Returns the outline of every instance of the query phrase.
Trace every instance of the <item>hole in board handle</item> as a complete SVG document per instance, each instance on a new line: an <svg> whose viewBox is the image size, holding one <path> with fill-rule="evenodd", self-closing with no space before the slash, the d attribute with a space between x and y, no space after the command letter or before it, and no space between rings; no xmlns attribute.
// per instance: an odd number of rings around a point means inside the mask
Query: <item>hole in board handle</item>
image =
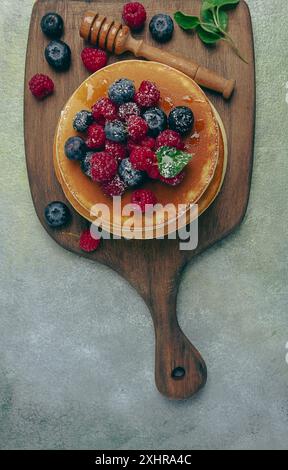
<svg viewBox="0 0 288 470"><path fill-rule="evenodd" d="M186 373L184 368L182 367L176 367L172 372L171 377L175 380L180 380L184 378L185 374Z"/></svg>

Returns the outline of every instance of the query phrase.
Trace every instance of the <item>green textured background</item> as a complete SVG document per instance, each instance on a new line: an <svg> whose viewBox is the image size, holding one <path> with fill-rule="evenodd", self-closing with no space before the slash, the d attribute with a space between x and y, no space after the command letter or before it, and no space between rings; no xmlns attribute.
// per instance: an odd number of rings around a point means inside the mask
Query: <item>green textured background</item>
<svg viewBox="0 0 288 470"><path fill-rule="evenodd" d="M1 281L0 322L0 448L7 448L184 449L288 448L288 406L287 397L288 365L285 361L288 343L287 312L287 185L288 81L287 28L283 21L288 18L288 0L249 0L254 27L257 71L257 113L255 161L250 202L245 221L237 232L195 260L186 270L180 290L178 305L180 322L188 336L204 354L209 370L208 386L195 398L181 403L169 402L156 392L153 378L154 344L152 325L146 306L126 282L107 268L77 257L63 250L52 241L38 222L31 202L24 158L22 113L24 64L27 36L33 0L2 0L0 8L1 138L0 213L1 217L0 274Z"/></svg>

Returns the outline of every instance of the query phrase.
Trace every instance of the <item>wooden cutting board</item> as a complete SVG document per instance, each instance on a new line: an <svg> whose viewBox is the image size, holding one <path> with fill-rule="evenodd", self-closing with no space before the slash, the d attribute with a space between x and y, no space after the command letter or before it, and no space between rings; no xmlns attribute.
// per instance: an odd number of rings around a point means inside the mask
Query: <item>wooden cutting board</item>
<svg viewBox="0 0 288 470"><path fill-rule="evenodd" d="M192 258L229 234L239 226L246 212L249 194L252 169L255 113L255 71L252 26L248 7L243 0L236 9L229 12L231 33L245 58L249 61L249 66L242 62L225 43L208 48L202 44L196 35L184 33L176 24L174 37L168 45L160 46L172 52L185 55L229 78L237 78L236 92L229 102L225 102L222 97L211 92L206 93L220 114L226 128L229 146L229 158L225 183L217 199L199 221L199 245L195 251L179 251L179 240L151 240L147 241L105 240L98 251L92 254L84 254L78 247L79 235L88 224L71 208L73 219L70 226L59 231L49 229L44 220L44 207L54 200L66 200L54 173L53 164L53 138L60 112L73 92L88 75L81 62L80 55L83 45L78 32L81 17L87 9L98 11L106 15L121 19L121 12L124 1L103 0L93 1L57 0L38 0L33 7L27 50L25 88L25 140L27 167L32 197L38 217L45 228L54 240L66 249L109 266L128 280L144 299L151 312L154 323L156 339L156 357L155 374L156 384L160 392L170 398L188 398L205 385L207 377L206 365L199 353L185 336L178 325L176 313L176 299L181 271ZM65 40L72 49L73 61L70 70L65 73L55 73L44 60L44 49L49 40L41 33L40 22L43 15L50 11L57 11L65 20ZM144 0L148 17L163 11L171 15L177 10L199 15L200 0ZM28 81L36 73L46 73L55 81L56 92L43 102L37 102L28 90ZM149 43L153 44L146 24L145 31L136 36L143 37ZM119 60L133 58L129 53L119 57L111 56L109 63Z"/></svg>

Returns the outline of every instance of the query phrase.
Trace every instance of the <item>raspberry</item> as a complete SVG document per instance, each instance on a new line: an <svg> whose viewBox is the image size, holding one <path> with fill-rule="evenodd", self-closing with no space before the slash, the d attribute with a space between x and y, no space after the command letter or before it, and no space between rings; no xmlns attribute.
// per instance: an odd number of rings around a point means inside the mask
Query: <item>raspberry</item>
<svg viewBox="0 0 288 470"><path fill-rule="evenodd" d="M164 146L171 147L175 148L179 150L184 150L185 146L184 143L181 138L180 134L175 131L171 130L165 130L157 137L156 142L156 149L157 149Z"/></svg>
<svg viewBox="0 0 288 470"><path fill-rule="evenodd" d="M149 168L155 163L156 157L155 153L150 149L145 147L140 147L133 150L130 156L130 159L131 163L135 169L142 171L149 171Z"/></svg>
<svg viewBox="0 0 288 470"><path fill-rule="evenodd" d="M136 142L140 141L147 135L148 131L148 125L144 119L138 116L131 116L128 120L128 134L131 139Z"/></svg>
<svg viewBox="0 0 288 470"><path fill-rule="evenodd" d="M132 116L140 116L141 111L137 104L133 102L123 103L119 108L119 112L118 112L120 119L126 121Z"/></svg>
<svg viewBox="0 0 288 470"><path fill-rule="evenodd" d="M132 193L131 200L132 204L135 204L140 207L141 211L144 213L148 209L146 205L152 206L150 205L154 206L157 202L157 201L156 197L152 191L148 190L137 190Z"/></svg>
<svg viewBox="0 0 288 470"><path fill-rule="evenodd" d="M105 97L100 99L96 102L92 108L93 117L99 124L104 125L105 125L106 120L107 120L111 121L117 118L117 106L108 98Z"/></svg>
<svg viewBox="0 0 288 470"><path fill-rule="evenodd" d="M133 2L125 5L124 6L122 15L123 19L128 26L133 30L139 30L143 27L147 17L146 11L144 7L141 3L137 2Z"/></svg>
<svg viewBox="0 0 288 470"><path fill-rule="evenodd" d="M35 97L40 100L44 98L53 93L54 89L54 84L52 80L46 75L41 74L37 74L33 76L29 82L29 86L30 90Z"/></svg>
<svg viewBox="0 0 288 470"><path fill-rule="evenodd" d="M161 178L161 177L157 161L156 161L146 170L148 175L151 179L158 180Z"/></svg>
<svg viewBox="0 0 288 470"><path fill-rule="evenodd" d="M160 177L160 181L170 186L176 186L180 184L184 179L186 174L183 170L181 173L176 176L172 178L164 178L161 174Z"/></svg>
<svg viewBox="0 0 288 470"><path fill-rule="evenodd" d="M146 147L151 149L151 150L155 149L156 142L154 138L152 137L147 136L147 137L140 141L139 145L142 147Z"/></svg>
<svg viewBox="0 0 288 470"><path fill-rule="evenodd" d="M113 179L117 172L118 166L115 158L108 153L103 151L98 153L93 156L91 163L91 174L92 180L98 182L102 182L109 181Z"/></svg>
<svg viewBox="0 0 288 470"><path fill-rule="evenodd" d="M95 251L98 247L100 243L101 240L98 238L94 238L94 236L92 236L91 231L90 229L85 229L82 233L80 237L79 244L80 249L86 252L91 252Z"/></svg>
<svg viewBox="0 0 288 470"><path fill-rule="evenodd" d="M102 50L89 47L85 47L82 51L81 55L82 61L87 70L93 73L106 66L107 64L108 58L106 52Z"/></svg>
<svg viewBox="0 0 288 470"><path fill-rule="evenodd" d="M140 144L141 143L135 143L132 139L128 139L127 144L127 148L129 153L131 154L135 149L139 149L141 147Z"/></svg>
<svg viewBox="0 0 288 470"><path fill-rule="evenodd" d="M120 177L119 175L116 175L111 181L102 183L101 187L105 195L112 197L117 196L122 196L126 190L126 186L124 182Z"/></svg>
<svg viewBox="0 0 288 470"><path fill-rule="evenodd" d="M88 137L86 140L86 146L90 149L100 149L104 147L106 139L105 133L103 127L97 124L94 124L90 125L87 132L88 132Z"/></svg>
<svg viewBox="0 0 288 470"><path fill-rule="evenodd" d="M160 92L155 83L148 81L143 81L140 86L138 93L136 93L134 99L138 106L146 108L154 106L156 106L159 101L160 97Z"/></svg>
<svg viewBox="0 0 288 470"><path fill-rule="evenodd" d="M127 155L127 148L125 144L115 142L108 140L107 140L105 144L105 151L112 155L115 158L119 161L123 160Z"/></svg>

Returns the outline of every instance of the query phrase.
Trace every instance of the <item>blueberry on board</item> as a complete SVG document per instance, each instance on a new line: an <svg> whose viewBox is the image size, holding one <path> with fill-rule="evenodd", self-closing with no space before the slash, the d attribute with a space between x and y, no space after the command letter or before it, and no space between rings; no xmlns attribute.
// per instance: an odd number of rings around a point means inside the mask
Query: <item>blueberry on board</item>
<svg viewBox="0 0 288 470"><path fill-rule="evenodd" d="M62 36L64 29L64 23L62 18L59 14L55 13L48 13L42 18L41 23L41 28L43 33L50 38L59 38Z"/></svg>
<svg viewBox="0 0 288 470"><path fill-rule="evenodd" d="M90 112L86 110L81 110L83 111L78 112L75 117L73 123L73 127L76 131L81 132L86 132L88 128L93 121L93 114Z"/></svg>
<svg viewBox="0 0 288 470"><path fill-rule="evenodd" d="M184 135L192 131L194 124L194 115L191 109L185 106L178 106L173 109L170 113L168 118L168 122L169 128L183 135Z"/></svg>
<svg viewBox="0 0 288 470"><path fill-rule="evenodd" d="M53 228L57 228L65 226L69 221L71 217L71 216L70 212L68 208L65 204L61 202L55 201L46 206L44 213L45 217L45 219L48 225Z"/></svg>
<svg viewBox="0 0 288 470"><path fill-rule="evenodd" d="M118 171L120 176L124 182L128 187L134 187L138 186L143 183L143 182L145 178L145 172L140 171L135 169L134 168L131 163L129 158L127 158L121 161Z"/></svg>
<svg viewBox="0 0 288 470"><path fill-rule="evenodd" d="M167 117L163 110L159 109L161 108L153 107L155 108L151 108L144 112L143 117L147 123L149 128L149 135L153 137L156 137L163 131L167 128Z"/></svg>
<svg viewBox="0 0 288 470"><path fill-rule="evenodd" d="M73 136L68 139L65 144L65 154L68 159L73 160L82 160L85 156L87 149L86 150L86 145L84 141L81 137L75 136Z"/></svg>
<svg viewBox="0 0 288 470"><path fill-rule="evenodd" d="M169 41L172 37L174 30L174 24L172 19L169 15L165 14L158 14L152 17L149 25L149 29L152 36L157 42L163 43Z"/></svg>
<svg viewBox="0 0 288 470"><path fill-rule="evenodd" d="M57 71L66 71L70 67L71 61L71 49L67 44L62 41L58 40L52 40L47 46L45 50L45 57L49 65Z"/></svg>
<svg viewBox="0 0 288 470"><path fill-rule="evenodd" d="M106 137L109 140L114 141L112 142L122 143L126 142L128 134L128 132L126 127L123 123L122 121L116 120L115 121L111 121L106 123L105 127L105 131Z"/></svg>
<svg viewBox="0 0 288 470"><path fill-rule="evenodd" d="M123 78L116 81L109 87L108 94L109 97L112 102L118 104L116 105L121 105L124 103L133 101L134 96L136 91L134 83L131 80Z"/></svg>

